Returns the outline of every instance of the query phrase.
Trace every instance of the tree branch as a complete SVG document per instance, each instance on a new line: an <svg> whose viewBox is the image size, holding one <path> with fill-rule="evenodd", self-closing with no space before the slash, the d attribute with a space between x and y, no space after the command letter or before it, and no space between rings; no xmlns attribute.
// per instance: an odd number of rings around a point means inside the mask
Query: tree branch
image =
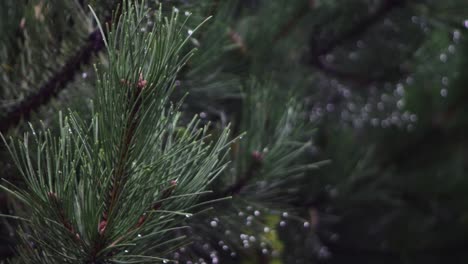
<svg viewBox="0 0 468 264"><path fill-rule="evenodd" d="M91 32L82 47L78 49L74 55L70 57L68 61L45 83L36 91L30 94L20 101L6 110L3 115L0 116L0 133L4 133L17 124L23 119L24 120L29 119L31 113L38 110L43 105L47 104L52 98L57 96L69 83L73 81L76 74L82 66L89 64L93 55L98 53L105 47L102 34L99 29L96 29L92 32ZM115 17L118 21L123 5L123 0L116 0L115 5L117 7ZM110 23L112 19L111 14L105 18L106 23ZM78 3L82 5L86 3L82 0Z"/></svg>
<svg viewBox="0 0 468 264"><path fill-rule="evenodd" d="M82 66L90 63L92 56L102 50L104 46L104 42L99 30L95 29L88 37L85 43L65 64L62 68L58 71L44 84L35 92L29 95L13 106L6 110L0 119L0 132L3 133L7 132L10 128L18 124L23 119L28 119L32 112L36 111L43 105L47 103L61 91L73 80L77 72Z"/></svg>
<svg viewBox="0 0 468 264"><path fill-rule="evenodd" d="M362 20L353 26L351 29L332 39L323 45L312 52L312 57L318 57L326 54L332 51L337 47L353 39L357 38L369 30L373 26L378 23L381 19L387 15L392 11L398 7L400 7L405 4L406 0L386 0L373 14ZM312 39L311 43L313 47L315 46L314 39Z"/></svg>
<svg viewBox="0 0 468 264"><path fill-rule="evenodd" d="M238 178L236 182L229 186L221 192L214 194L214 196L207 200L221 198L234 195L239 194L244 187L257 175L261 168L263 163L263 154L258 151L254 151L251 156L251 162L246 172L243 176Z"/></svg>
<svg viewBox="0 0 468 264"><path fill-rule="evenodd" d="M311 9L315 8L315 0L309 0L303 4L290 19L280 30L274 37L272 41L276 42L290 34L292 30L308 12Z"/></svg>

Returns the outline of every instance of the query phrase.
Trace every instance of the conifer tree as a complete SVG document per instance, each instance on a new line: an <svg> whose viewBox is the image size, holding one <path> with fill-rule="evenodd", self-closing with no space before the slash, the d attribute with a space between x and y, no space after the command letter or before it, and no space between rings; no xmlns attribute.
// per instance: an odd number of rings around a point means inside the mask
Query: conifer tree
<svg viewBox="0 0 468 264"><path fill-rule="evenodd" d="M124 0L50 0L0 0L0 126L3 142L0 146L0 263L83 263L440 263L465 261L466 227L465 127L465 100L468 4L461 0L352 0L348 1L290 0Z"/></svg>

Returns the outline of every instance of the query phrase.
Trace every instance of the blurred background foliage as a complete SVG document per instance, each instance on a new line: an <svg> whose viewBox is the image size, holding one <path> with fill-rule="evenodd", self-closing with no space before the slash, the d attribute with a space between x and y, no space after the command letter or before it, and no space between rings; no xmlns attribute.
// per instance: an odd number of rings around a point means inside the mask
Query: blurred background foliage
<svg viewBox="0 0 468 264"><path fill-rule="evenodd" d="M168 257L185 263L463 263L467 260L468 210L467 143L464 136L468 130L467 108L468 92L468 4L463 0L194 0L147 1L148 6L169 12L175 8L182 14L191 17L186 29L197 52L180 74L174 99L186 96L183 107L188 121L194 113L214 124L213 135L231 121L236 135L246 132L241 141L233 145L232 166L212 186L213 192L206 201L232 195L234 199L213 204L214 210L203 212L185 221L191 228L186 232L195 242L178 249ZM41 119L49 128L57 127L58 109L72 108L85 115L90 112L89 99L93 98L94 77L93 64L106 61L102 43L87 4L92 5L101 21L111 23L119 1L2 0L0 6L0 132L18 136L28 128L27 122L38 123ZM0 226L0 263L14 256L16 222L2 218ZM0 146L0 177L21 184L5 148ZM23 208L4 193L0 193L0 209L2 213L21 212ZM198 31L193 33L194 27L208 16L214 16ZM142 31L152 28L150 16Z"/></svg>

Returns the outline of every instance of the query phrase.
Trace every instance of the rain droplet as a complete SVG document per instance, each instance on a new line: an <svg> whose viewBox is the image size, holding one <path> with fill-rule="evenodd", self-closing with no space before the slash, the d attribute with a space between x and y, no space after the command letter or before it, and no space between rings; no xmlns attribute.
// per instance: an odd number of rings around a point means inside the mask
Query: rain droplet
<svg viewBox="0 0 468 264"><path fill-rule="evenodd" d="M459 30L455 30L453 33L453 41L458 42L458 41L461 37L461 32Z"/></svg>
<svg viewBox="0 0 468 264"><path fill-rule="evenodd" d="M405 92L404 87L401 83L399 83L397 84L397 88L396 90L398 95L403 96Z"/></svg>
<svg viewBox="0 0 468 264"><path fill-rule="evenodd" d="M402 99L400 100L398 100L397 105L397 107L398 109L402 109L404 106L404 100Z"/></svg>
<svg viewBox="0 0 468 264"><path fill-rule="evenodd" d="M309 228L310 227L310 223L306 221L307 222L303 222L305 223L303 224L305 228Z"/></svg>
<svg viewBox="0 0 468 264"><path fill-rule="evenodd" d="M189 36L191 36L193 34L193 30L190 29L187 31Z"/></svg>
<svg viewBox="0 0 468 264"><path fill-rule="evenodd" d="M218 223L215 221L211 221L210 224L212 228L213 226L213 228L218 226Z"/></svg>
<svg viewBox="0 0 468 264"><path fill-rule="evenodd" d="M447 97L448 93L448 90L445 88L444 88L440 90L440 95L443 97Z"/></svg>
<svg viewBox="0 0 468 264"><path fill-rule="evenodd" d="M254 213L255 216L259 216L260 215L260 211L256 210Z"/></svg>
<svg viewBox="0 0 468 264"><path fill-rule="evenodd" d="M286 226L286 222L285 221L281 221L280 223L280 227L285 227Z"/></svg>
<svg viewBox="0 0 468 264"><path fill-rule="evenodd" d="M283 212L282 215L285 219L286 218L289 216L287 212Z"/></svg>
<svg viewBox="0 0 468 264"><path fill-rule="evenodd" d="M319 250L318 254L319 258L324 259L328 258L332 255L331 254L327 248L325 247L321 247Z"/></svg>
<svg viewBox="0 0 468 264"><path fill-rule="evenodd" d="M445 63L447 60L447 55L445 53L441 53L443 54L440 54L439 59L443 62Z"/></svg>
<svg viewBox="0 0 468 264"><path fill-rule="evenodd" d="M449 52L453 54L453 52L454 54L456 49L454 45L449 45L448 50Z"/></svg>
<svg viewBox="0 0 468 264"><path fill-rule="evenodd" d="M445 77L442 77L441 81L443 85L448 85L449 83L449 78L447 76L443 76Z"/></svg>
<svg viewBox="0 0 468 264"><path fill-rule="evenodd" d="M331 235L330 240L335 242L338 241L339 237L339 235L335 233Z"/></svg>

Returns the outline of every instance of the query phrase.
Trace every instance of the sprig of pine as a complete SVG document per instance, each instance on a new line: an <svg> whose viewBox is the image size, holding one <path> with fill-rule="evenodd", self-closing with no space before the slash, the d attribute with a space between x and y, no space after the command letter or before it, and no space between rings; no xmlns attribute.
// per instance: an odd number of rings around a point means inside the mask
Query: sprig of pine
<svg viewBox="0 0 468 264"><path fill-rule="evenodd" d="M181 227L177 225L186 216L190 216L198 195L204 193L205 188L224 168L230 130L225 129L215 141L209 136L207 126L201 127L197 117L181 128L179 105L172 105L169 100L177 74L190 57L194 51L185 52L184 46L190 36L184 31L184 23L175 11L167 18L160 12L146 10L144 1L125 1L119 23L111 25L105 41L108 51L108 66L98 70L97 92L91 121L84 120L72 111L60 119L60 133L57 137L44 127L39 130L34 129L21 140L3 138L26 183L27 188L21 189L6 182L0 187L15 196L31 209L31 214L23 224L21 254L21 261L25 263L136 263L168 261L158 256L164 256L165 250L183 238L168 238L165 233ZM147 19L154 19L155 25L147 32L140 30Z"/></svg>

